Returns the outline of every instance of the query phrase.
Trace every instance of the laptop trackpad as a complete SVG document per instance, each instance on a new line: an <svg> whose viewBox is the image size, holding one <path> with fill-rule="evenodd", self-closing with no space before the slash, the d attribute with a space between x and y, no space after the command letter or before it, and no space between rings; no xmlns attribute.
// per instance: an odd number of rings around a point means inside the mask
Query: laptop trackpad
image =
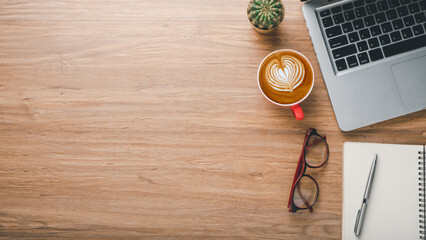
<svg viewBox="0 0 426 240"><path fill-rule="evenodd" d="M401 97L403 104L405 108L411 108L421 106L426 104L426 56L425 56L403 62L392 66L392 70L395 78L399 93Z"/></svg>

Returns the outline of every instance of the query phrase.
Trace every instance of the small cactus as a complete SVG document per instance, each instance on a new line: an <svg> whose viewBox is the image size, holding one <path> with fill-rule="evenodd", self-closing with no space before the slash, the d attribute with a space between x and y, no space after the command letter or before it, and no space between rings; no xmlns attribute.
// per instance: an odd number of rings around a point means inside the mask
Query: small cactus
<svg viewBox="0 0 426 240"><path fill-rule="evenodd" d="M247 15L250 21L253 25L255 29L260 32L268 32L272 30L278 26L282 21L284 17L284 7L281 0L251 0L248 5L247 11Z"/></svg>

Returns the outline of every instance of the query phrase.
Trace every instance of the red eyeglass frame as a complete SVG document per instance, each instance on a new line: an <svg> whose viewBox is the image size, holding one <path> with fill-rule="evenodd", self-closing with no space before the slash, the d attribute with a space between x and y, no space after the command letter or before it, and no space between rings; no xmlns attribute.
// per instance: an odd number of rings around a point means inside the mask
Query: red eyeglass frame
<svg viewBox="0 0 426 240"><path fill-rule="evenodd" d="M322 136L318 134L316 129L312 128L309 128L306 133L302 150L295 173L292 186L291 191L289 198L288 207L290 212L295 212L299 210L309 209L311 213L313 210L313 205L317 202L319 194L319 187L317 181L311 176L305 173L307 166L311 168L319 168L323 166L328 161L329 153L329 149L328 145L326 141L326 135ZM300 180L304 176L312 179L316 185L317 189L317 194L314 203L310 204L310 206L303 208L297 207L294 203L293 199L294 195L294 191L296 186ZM326 146L326 157L324 161L320 165L316 166L312 166L307 163L305 157L305 153L307 149L316 144L321 142L315 142L308 146L306 145L309 138L314 135L320 137L324 142Z"/></svg>

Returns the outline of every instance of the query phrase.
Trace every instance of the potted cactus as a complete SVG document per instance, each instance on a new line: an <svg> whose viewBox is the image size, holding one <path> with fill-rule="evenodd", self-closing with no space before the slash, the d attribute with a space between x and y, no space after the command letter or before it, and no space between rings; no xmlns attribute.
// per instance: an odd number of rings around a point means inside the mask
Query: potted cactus
<svg viewBox="0 0 426 240"><path fill-rule="evenodd" d="M284 11L284 6L281 0L251 0L248 5L247 12L248 17L253 26L255 30L259 32L264 33L271 31L277 27L282 21L284 17L285 9Z"/></svg>

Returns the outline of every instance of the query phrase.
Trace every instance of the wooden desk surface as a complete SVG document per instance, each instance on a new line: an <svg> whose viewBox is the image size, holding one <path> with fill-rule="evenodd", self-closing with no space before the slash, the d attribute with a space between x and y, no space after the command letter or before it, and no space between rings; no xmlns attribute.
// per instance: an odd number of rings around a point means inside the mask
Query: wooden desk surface
<svg viewBox="0 0 426 240"><path fill-rule="evenodd" d="M259 34L253 30L246 16L247 0L180 0L90 0L2 0L0 7L0 239L89 238L140 239L341 239L342 172L342 145L344 141L426 144L426 111L420 112L348 133L341 132L338 128L303 18L298 0L285 1L286 13L285 20L276 31L268 35ZM303 52L312 62L317 76L313 94L302 104L306 119L297 123L289 110L272 105L262 97L255 82L258 63L270 52L281 48L290 48ZM306 212L288 213L287 204L291 182L301 149L305 130L312 126L327 137L331 151L328 166L312 173L320 184L320 198L313 213Z"/></svg>

